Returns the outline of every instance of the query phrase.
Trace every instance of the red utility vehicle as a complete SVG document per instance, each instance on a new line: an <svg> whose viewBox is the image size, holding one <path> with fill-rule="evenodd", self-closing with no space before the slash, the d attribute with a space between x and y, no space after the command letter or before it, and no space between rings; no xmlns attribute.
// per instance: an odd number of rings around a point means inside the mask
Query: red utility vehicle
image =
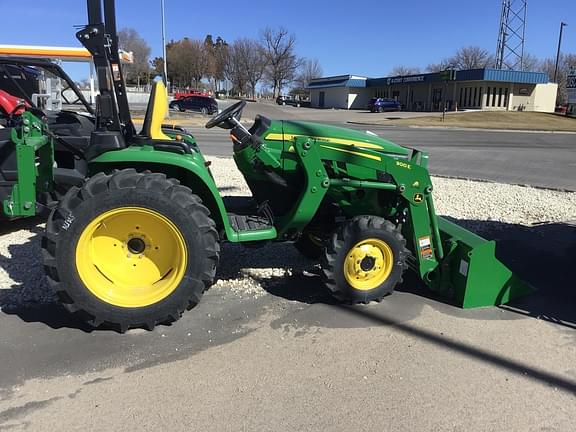
<svg viewBox="0 0 576 432"><path fill-rule="evenodd" d="M192 96L199 96L210 97L211 95L205 92L194 90L190 90L182 92L177 92L173 95L175 99L179 99Z"/></svg>
<svg viewBox="0 0 576 432"><path fill-rule="evenodd" d="M0 88L0 114L9 115L20 115L24 111L25 107L30 105L22 99L16 97L5 91Z"/></svg>

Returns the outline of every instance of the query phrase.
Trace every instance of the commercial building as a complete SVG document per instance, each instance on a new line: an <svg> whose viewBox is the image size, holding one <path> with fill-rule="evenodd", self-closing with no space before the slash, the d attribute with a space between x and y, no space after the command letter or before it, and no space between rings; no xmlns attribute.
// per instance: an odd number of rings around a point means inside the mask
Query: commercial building
<svg viewBox="0 0 576 432"><path fill-rule="evenodd" d="M445 79L447 74L442 72L403 76L373 78L351 75L346 75L318 78L310 81L308 87L311 93L311 106L319 108L365 109L370 99L374 97L397 99L407 111L441 111L445 105L447 110L465 109L554 112L557 92L557 83L550 83L547 73L491 69L457 70L450 81Z"/></svg>

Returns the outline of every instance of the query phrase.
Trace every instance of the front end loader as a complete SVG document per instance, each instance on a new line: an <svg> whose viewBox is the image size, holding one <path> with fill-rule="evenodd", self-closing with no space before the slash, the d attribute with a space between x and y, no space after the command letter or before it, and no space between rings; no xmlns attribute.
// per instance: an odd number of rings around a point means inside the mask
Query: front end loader
<svg viewBox="0 0 576 432"><path fill-rule="evenodd" d="M495 245L436 215L426 153L396 145L373 134L306 122L271 120L259 115L249 129L240 122L244 100L232 105L208 121L206 128L220 127L230 131L234 161L252 192L252 197L222 197L192 134L163 124L167 109L167 91L162 81L155 81L141 132L137 132L131 120L118 53L113 0L88 0L89 24L77 33L77 37L93 55L99 82L95 127L84 155L88 172L83 184L72 186L50 213L43 243L43 258L48 280L66 308L95 327L104 324L122 332L135 326L151 329L158 324L177 320L185 310L195 306L214 279L222 241L256 246L270 242L291 242L306 255L320 261L323 281L336 298L351 304L383 300L401 281L405 270L410 267L429 288L462 308L491 306L505 303L532 290L495 257ZM11 142L24 157L18 156L18 178L9 199L4 200L4 212L22 216L34 214L34 194L50 189L53 146L50 132L40 118L24 112L24 122L11 133Z"/></svg>

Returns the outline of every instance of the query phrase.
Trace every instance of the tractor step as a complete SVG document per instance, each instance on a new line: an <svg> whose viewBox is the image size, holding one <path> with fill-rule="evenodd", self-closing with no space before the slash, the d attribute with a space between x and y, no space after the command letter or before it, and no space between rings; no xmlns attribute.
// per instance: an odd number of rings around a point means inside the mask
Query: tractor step
<svg viewBox="0 0 576 432"><path fill-rule="evenodd" d="M238 232L267 230L271 228L274 228L270 221L266 217L257 215L241 215L230 213L228 215L230 223L233 229Z"/></svg>
<svg viewBox="0 0 576 432"><path fill-rule="evenodd" d="M276 229L267 217L256 215L241 215L230 213L228 215L230 224L237 235L237 241L242 242L273 240L277 237L277 233Z"/></svg>
<svg viewBox="0 0 576 432"><path fill-rule="evenodd" d="M277 236L277 232L273 224L273 220L271 214L267 214L266 210L259 209L257 204L252 197L240 197L224 197L224 203L228 213L228 218L231 226L238 236L238 241L258 241L275 239Z"/></svg>

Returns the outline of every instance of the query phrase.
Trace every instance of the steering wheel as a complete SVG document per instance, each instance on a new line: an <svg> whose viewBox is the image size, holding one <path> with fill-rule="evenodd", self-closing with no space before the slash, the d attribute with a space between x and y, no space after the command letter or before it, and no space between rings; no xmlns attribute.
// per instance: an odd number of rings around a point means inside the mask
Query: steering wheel
<svg viewBox="0 0 576 432"><path fill-rule="evenodd" d="M228 121L233 118L240 120L242 111L246 104L246 100L242 100L230 106L220 113L208 121L205 126L207 129L215 127L213 126L218 126L225 129L230 129L235 126L232 122Z"/></svg>

